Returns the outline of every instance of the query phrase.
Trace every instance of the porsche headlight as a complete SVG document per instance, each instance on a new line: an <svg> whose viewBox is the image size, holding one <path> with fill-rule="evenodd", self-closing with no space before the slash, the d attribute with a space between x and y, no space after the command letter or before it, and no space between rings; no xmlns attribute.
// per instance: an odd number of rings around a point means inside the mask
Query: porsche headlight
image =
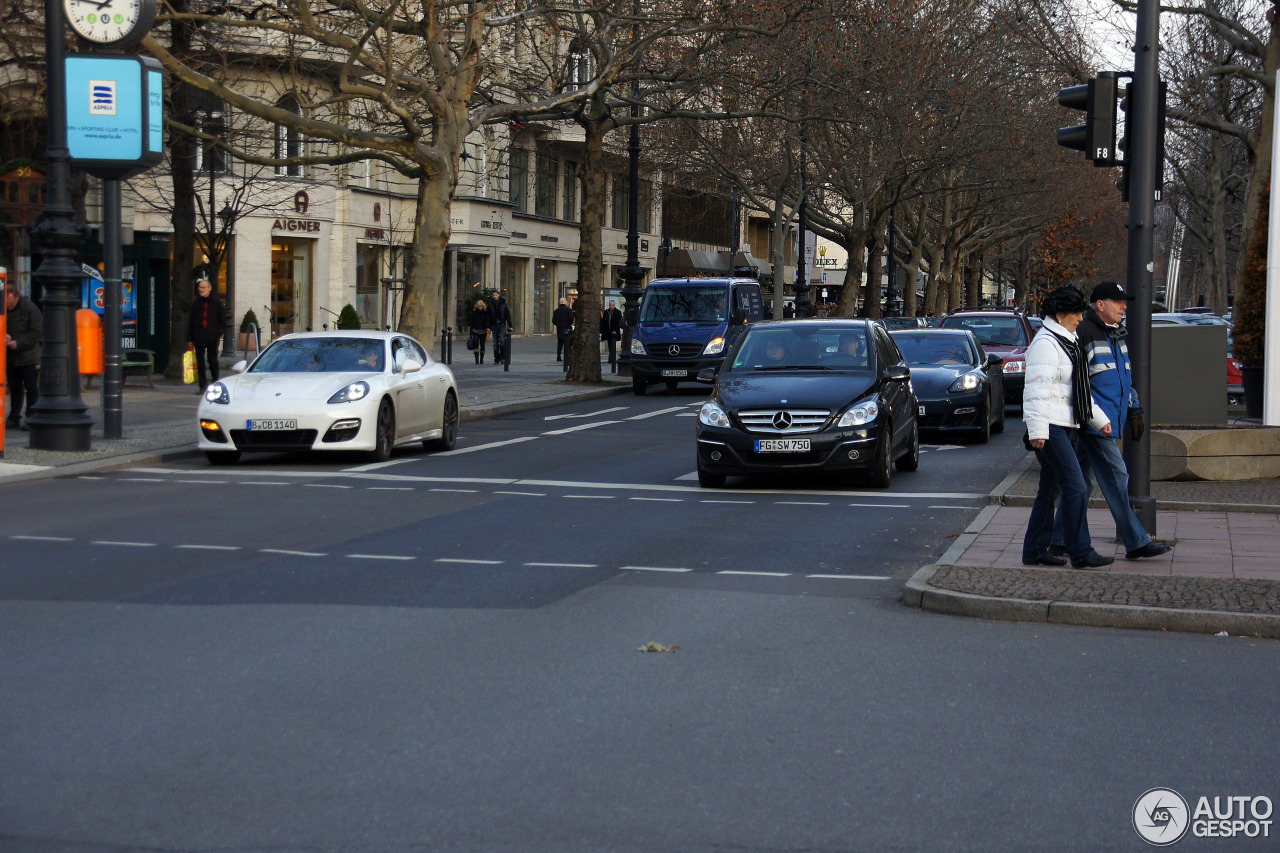
<svg viewBox="0 0 1280 853"><path fill-rule="evenodd" d="M634 355L645 356L647 353L644 344L637 339L633 338L631 345L631 354Z"/></svg>
<svg viewBox="0 0 1280 853"><path fill-rule="evenodd" d="M1025 360L1009 360L1004 362L1003 369L1004 373L1012 373L1021 374L1025 372Z"/></svg>
<svg viewBox="0 0 1280 853"><path fill-rule="evenodd" d="M949 388L949 391L954 392L972 391L980 387L983 374L977 371L971 371L960 376L955 380Z"/></svg>
<svg viewBox="0 0 1280 853"><path fill-rule="evenodd" d="M227 387L221 382L215 382L208 387L204 394L204 398L208 403L229 404L229 393Z"/></svg>
<svg viewBox="0 0 1280 853"><path fill-rule="evenodd" d="M708 401L701 408L698 416L701 423L705 425L726 428L730 428L730 422L726 412L716 403L712 401Z"/></svg>
<svg viewBox="0 0 1280 853"><path fill-rule="evenodd" d="M703 352L704 355L712 355L721 353L724 349L725 341L724 337L717 337L708 342Z"/></svg>
<svg viewBox="0 0 1280 853"><path fill-rule="evenodd" d="M369 391L369 386L367 382L362 381L358 381L350 384L337 392L330 397L328 403L344 403L357 401L362 399L368 395Z"/></svg>
<svg viewBox="0 0 1280 853"><path fill-rule="evenodd" d="M879 411L878 402L872 398L848 409L837 423L837 427L848 427L866 424L876 419Z"/></svg>

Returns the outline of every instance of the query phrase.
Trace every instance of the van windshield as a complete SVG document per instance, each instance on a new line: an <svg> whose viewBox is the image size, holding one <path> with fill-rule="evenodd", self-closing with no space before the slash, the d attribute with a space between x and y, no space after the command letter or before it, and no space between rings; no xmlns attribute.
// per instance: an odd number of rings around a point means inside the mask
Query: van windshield
<svg viewBox="0 0 1280 853"><path fill-rule="evenodd" d="M722 286L667 287L658 285L651 285L646 289L641 308L640 322L724 322L728 317L728 287Z"/></svg>

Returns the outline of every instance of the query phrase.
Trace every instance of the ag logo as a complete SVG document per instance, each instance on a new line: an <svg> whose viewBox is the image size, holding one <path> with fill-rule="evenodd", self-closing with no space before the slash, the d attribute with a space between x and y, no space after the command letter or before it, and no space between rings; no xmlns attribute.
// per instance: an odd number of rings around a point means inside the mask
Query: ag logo
<svg viewBox="0 0 1280 853"><path fill-rule="evenodd" d="M1184 836L1189 826L1189 812L1186 801L1176 791L1166 788L1153 788L1144 793L1136 802L1133 809L1133 826L1143 840L1155 846L1166 846L1174 844Z"/></svg>

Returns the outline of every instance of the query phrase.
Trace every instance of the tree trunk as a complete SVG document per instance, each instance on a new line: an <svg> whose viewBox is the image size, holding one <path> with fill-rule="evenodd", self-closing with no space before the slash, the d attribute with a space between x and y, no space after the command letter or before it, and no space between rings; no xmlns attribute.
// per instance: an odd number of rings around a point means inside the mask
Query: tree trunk
<svg viewBox="0 0 1280 853"><path fill-rule="evenodd" d="M840 294L836 314L842 317L854 317L857 313L864 266L865 242L860 229L850 227L845 233L844 246L848 254L845 282ZM858 221L862 217L853 217Z"/></svg>
<svg viewBox="0 0 1280 853"><path fill-rule="evenodd" d="M785 258L786 242L789 235L790 209L782 192L773 199L774 208L771 220L770 258L773 271L773 294L772 319L778 320L783 318L787 278L785 270ZM783 210L787 211L787 217L783 217Z"/></svg>
<svg viewBox="0 0 1280 853"><path fill-rule="evenodd" d="M442 307L447 299L447 280L443 273L445 257L451 233L450 213L454 179L452 174L436 173L423 175L419 180L413 233L409 256L410 265L397 330L415 337L430 347L440 333L443 317Z"/></svg>
<svg viewBox="0 0 1280 853"><path fill-rule="evenodd" d="M567 378L572 382L597 383L601 381L599 324L600 288L603 266L602 241L606 185L606 175L603 164L603 139L608 126L603 119L584 120L585 140L581 168L583 198L580 225L580 243L578 257L578 296ZM603 107L593 104L593 116L603 112Z"/></svg>
<svg viewBox="0 0 1280 853"><path fill-rule="evenodd" d="M879 238L880 230L877 226L873 231L874 236L868 249L868 268L866 292L862 315L872 319L878 319L882 316L881 305L882 292L881 281L884 265L883 256L884 246Z"/></svg>
<svg viewBox="0 0 1280 853"><path fill-rule="evenodd" d="M169 132L170 169L173 191L173 252L169 298L170 318L170 350L165 369L165 377L179 380L183 373L183 354L187 349L188 318L194 295L195 191L194 180L195 158L195 139L172 128ZM173 119L189 126L193 124L196 90L174 78L171 97ZM172 25L171 51L176 56L190 62L192 24L179 21ZM184 1L173 4L175 11L186 11L188 4Z"/></svg>

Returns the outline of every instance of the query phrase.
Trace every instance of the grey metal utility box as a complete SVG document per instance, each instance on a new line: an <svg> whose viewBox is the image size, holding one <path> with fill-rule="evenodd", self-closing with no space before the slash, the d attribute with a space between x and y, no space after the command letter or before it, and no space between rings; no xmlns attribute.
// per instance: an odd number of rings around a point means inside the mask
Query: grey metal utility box
<svg viewBox="0 0 1280 853"><path fill-rule="evenodd" d="M1151 380L1151 401L1142 401L1148 425L1225 425L1227 421L1227 327L1223 325L1155 325L1152 329Z"/></svg>

